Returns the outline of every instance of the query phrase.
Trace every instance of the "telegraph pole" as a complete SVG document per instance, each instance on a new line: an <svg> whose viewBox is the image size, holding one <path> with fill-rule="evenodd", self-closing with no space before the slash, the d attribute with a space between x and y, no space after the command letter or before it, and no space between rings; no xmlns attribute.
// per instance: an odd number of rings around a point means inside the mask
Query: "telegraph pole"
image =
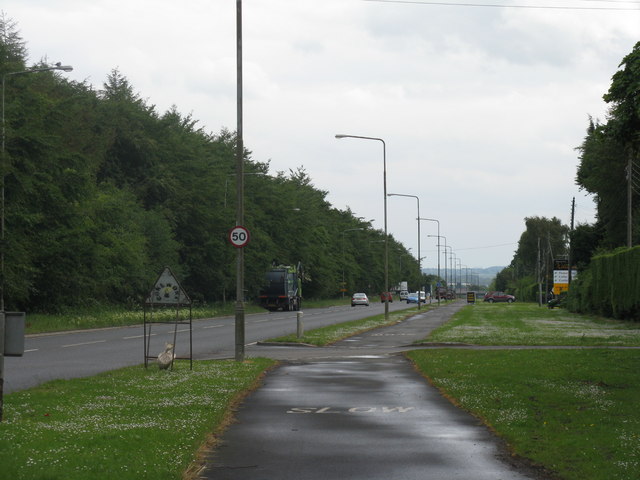
<svg viewBox="0 0 640 480"><path fill-rule="evenodd" d="M570 286L572 279L572 259L571 250L572 246L571 237L574 229L575 209L575 196L572 200L571 217L571 221L569 237L568 261L568 283Z"/></svg>
<svg viewBox="0 0 640 480"><path fill-rule="evenodd" d="M633 246L632 237L632 201L633 183L632 185L633 177L633 160L632 149L630 149L627 167L627 181L628 179L627 191L627 247L630 248Z"/></svg>

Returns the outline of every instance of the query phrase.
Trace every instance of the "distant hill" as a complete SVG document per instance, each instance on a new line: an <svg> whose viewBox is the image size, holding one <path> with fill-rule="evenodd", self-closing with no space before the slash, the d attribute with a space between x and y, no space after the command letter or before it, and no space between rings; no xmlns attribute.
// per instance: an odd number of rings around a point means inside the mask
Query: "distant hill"
<svg viewBox="0 0 640 480"><path fill-rule="evenodd" d="M469 283L476 283L477 279L474 276L479 276L479 283L482 285L488 286L493 280L499 272L505 268L504 266L493 266L485 268L473 268L468 270L469 278ZM438 272L437 268L427 268L422 270L424 274L437 275ZM467 273L466 269L462 269L462 278L463 282L466 282L466 277ZM444 268L441 268L440 276L444 277ZM459 269L456 273L459 274ZM448 273L451 273L450 269ZM471 278L473 274L474 278Z"/></svg>

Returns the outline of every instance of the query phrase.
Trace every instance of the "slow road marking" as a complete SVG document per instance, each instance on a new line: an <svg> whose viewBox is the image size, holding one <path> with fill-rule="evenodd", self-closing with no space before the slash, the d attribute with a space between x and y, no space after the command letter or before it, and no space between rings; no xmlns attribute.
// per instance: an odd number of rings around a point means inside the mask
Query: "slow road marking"
<svg viewBox="0 0 640 480"><path fill-rule="evenodd" d="M373 407L363 406L361 407L351 407L347 408L331 407L293 407L286 411L287 414L343 414L366 413L381 413L385 414L398 413L407 413L415 409L412 407L407 407L397 406L391 407L387 406L379 407Z"/></svg>

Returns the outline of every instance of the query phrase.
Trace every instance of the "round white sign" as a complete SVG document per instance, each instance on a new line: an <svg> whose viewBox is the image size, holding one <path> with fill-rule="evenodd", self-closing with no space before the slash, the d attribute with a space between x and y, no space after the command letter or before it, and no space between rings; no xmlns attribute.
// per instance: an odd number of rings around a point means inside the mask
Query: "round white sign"
<svg viewBox="0 0 640 480"><path fill-rule="evenodd" d="M238 248L242 248L242 247L246 246L249 241L250 237L249 232L245 227L241 226L236 226L229 231L229 240L232 245Z"/></svg>

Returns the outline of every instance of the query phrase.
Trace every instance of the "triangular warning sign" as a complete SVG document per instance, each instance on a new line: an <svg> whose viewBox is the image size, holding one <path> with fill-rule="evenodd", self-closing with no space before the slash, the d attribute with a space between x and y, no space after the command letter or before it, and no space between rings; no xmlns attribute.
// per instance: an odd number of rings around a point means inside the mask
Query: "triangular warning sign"
<svg viewBox="0 0 640 480"><path fill-rule="evenodd" d="M163 271L158 278L146 301L147 304L178 305L190 305L191 301L186 293L182 288L169 267L165 267Z"/></svg>

